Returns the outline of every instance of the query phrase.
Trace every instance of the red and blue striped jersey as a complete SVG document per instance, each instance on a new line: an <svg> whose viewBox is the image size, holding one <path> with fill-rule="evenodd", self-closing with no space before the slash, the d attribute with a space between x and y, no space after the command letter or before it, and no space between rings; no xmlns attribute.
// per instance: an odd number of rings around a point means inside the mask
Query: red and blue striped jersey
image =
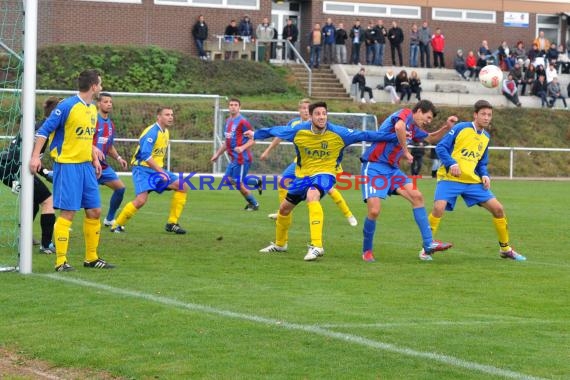
<svg viewBox="0 0 570 380"><path fill-rule="evenodd" d="M374 162L386 164L393 167L398 167L400 159L403 153L402 148L398 140L395 128L398 121L402 120L406 127L407 143L415 142L419 142L428 137L428 133L419 127L414 123L412 109L405 108L395 112L385 119L377 131L383 136L382 141L374 143L368 148L361 157L361 161L366 162Z"/></svg>
<svg viewBox="0 0 570 380"><path fill-rule="evenodd" d="M115 128L113 121L109 118L105 118L98 114L97 124L95 133L93 137L93 145L100 149L106 157L108 153L114 142ZM102 160L101 163L103 168L109 167L105 160Z"/></svg>
<svg viewBox="0 0 570 380"><path fill-rule="evenodd" d="M224 131L226 150L232 163L236 163L240 165L247 163L251 163L253 159L250 149L248 149L241 153L237 153L233 150L237 147L247 143L249 139L242 134L247 130L253 130L249 121L240 114L233 118L227 118Z"/></svg>

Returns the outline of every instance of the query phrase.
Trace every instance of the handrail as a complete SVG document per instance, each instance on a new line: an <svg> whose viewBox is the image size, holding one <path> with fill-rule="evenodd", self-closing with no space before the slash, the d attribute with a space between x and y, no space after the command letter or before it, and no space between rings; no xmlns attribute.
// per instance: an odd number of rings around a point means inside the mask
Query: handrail
<svg viewBox="0 0 570 380"><path fill-rule="evenodd" d="M312 94L312 70L300 53L289 40L280 40L285 42L285 63L288 64L289 58L289 48L294 52L295 56L308 72L308 96L310 97Z"/></svg>

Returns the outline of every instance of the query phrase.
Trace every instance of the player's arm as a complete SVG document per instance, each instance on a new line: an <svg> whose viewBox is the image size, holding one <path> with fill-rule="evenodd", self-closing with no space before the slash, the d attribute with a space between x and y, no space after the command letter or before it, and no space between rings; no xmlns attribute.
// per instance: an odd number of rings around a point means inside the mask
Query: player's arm
<svg viewBox="0 0 570 380"><path fill-rule="evenodd" d="M441 140L451 129L458 122L458 118L454 115L449 117L443 125L436 131L429 133L428 136L423 140L431 144L435 144Z"/></svg>
<svg viewBox="0 0 570 380"><path fill-rule="evenodd" d="M226 150L226 145L225 143L220 146L220 147L211 158L210 160L211 162L215 162Z"/></svg>
<svg viewBox="0 0 570 380"><path fill-rule="evenodd" d="M487 167L488 163L488 148L486 148L482 157L475 168L475 173L480 176L484 187L487 189L489 189L491 185L490 177L488 171Z"/></svg>
<svg viewBox="0 0 570 380"><path fill-rule="evenodd" d="M241 133L241 136L245 137L249 140L247 142L241 145L234 148L234 151L239 154L245 151L255 144L255 140L251 138L247 138L244 134L245 131L253 130L253 129L250 124L245 119L241 121L237 131L238 135L238 137Z"/></svg>
<svg viewBox="0 0 570 380"><path fill-rule="evenodd" d="M407 134L405 122L403 120L399 120L396 122L395 129L396 135L404 156L408 163L413 163L413 157L409 151L407 144Z"/></svg>
<svg viewBox="0 0 570 380"><path fill-rule="evenodd" d="M35 174L40 170L42 166L41 161L41 154L44 146L47 141L48 137L61 123L63 119L62 115L65 113L61 110L59 104L37 131L35 137L35 142L31 158L29 165L31 172Z"/></svg>
<svg viewBox="0 0 570 380"><path fill-rule="evenodd" d="M266 139L272 137L277 137L283 140L292 142L297 133L299 129L298 127L303 125L299 123L296 127L282 126L278 126L267 128L262 128L255 131L249 130L244 132L244 136L251 138L255 140L261 140Z"/></svg>
<svg viewBox="0 0 570 380"><path fill-rule="evenodd" d="M451 153L453 150L455 142L455 138L459 130L456 128L452 128L452 130L442 138L442 140L437 144L435 148L437 155L448 172L454 176L459 177L461 173L459 166L456 160L452 158Z"/></svg>
<svg viewBox="0 0 570 380"><path fill-rule="evenodd" d="M262 154L261 153L260 159L263 160L267 159L270 153L274 148L280 144L282 140L281 139L276 137L277 138L274 138L270 145L266 148Z"/></svg>
<svg viewBox="0 0 570 380"><path fill-rule="evenodd" d="M152 157L150 157L146 160L145 160L149 167L158 172L162 172L165 170L161 167L160 167Z"/></svg>
<svg viewBox="0 0 570 380"><path fill-rule="evenodd" d="M127 161L122 158L113 145L112 145L109 150L109 156L113 157L120 165L123 170L126 170L128 166Z"/></svg>

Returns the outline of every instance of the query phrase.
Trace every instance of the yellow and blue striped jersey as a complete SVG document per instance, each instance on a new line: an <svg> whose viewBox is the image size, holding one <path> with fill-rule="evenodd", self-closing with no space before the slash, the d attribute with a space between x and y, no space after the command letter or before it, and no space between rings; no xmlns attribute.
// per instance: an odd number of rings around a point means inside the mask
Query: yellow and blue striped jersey
<svg viewBox="0 0 570 380"><path fill-rule="evenodd" d="M164 131L157 122L144 130L140 136L139 143L131 161L131 165L136 165L150 167L146 161L152 157L159 167L164 167L164 160L169 142L169 131L165 127Z"/></svg>
<svg viewBox="0 0 570 380"><path fill-rule="evenodd" d="M489 133L485 130L479 131L472 122L463 122L455 125L450 131L436 146L436 152L442 164L437 173L438 180L446 180L467 183L481 183L481 177L489 175L487 170L488 158L488 146L490 139ZM457 163L461 171L461 176L455 177L449 173L449 167Z"/></svg>
<svg viewBox="0 0 570 380"><path fill-rule="evenodd" d="M59 103L39 129L37 130L36 135L49 139L48 148L51 156L55 162L62 163L82 163L92 161L92 141L96 130L97 116L97 111L94 104L87 104L77 95L68 98Z"/></svg>

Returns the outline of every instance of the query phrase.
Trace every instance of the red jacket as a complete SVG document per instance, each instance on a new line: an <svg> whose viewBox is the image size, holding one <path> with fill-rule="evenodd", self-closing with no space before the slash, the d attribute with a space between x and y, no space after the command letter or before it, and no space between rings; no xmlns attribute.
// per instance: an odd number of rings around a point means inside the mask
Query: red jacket
<svg viewBox="0 0 570 380"><path fill-rule="evenodd" d="M442 52L444 51L445 43L445 38L442 33L438 35L433 35L432 38L431 42L433 50L433 51L438 52Z"/></svg>
<svg viewBox="0 0 570 380"><path fill-rule="evenodd" d="M466 65L468 68L472 68L476 67L476 65L477 61L475 56L474 55L470 56L468 55L466 58Z"/></svg>

